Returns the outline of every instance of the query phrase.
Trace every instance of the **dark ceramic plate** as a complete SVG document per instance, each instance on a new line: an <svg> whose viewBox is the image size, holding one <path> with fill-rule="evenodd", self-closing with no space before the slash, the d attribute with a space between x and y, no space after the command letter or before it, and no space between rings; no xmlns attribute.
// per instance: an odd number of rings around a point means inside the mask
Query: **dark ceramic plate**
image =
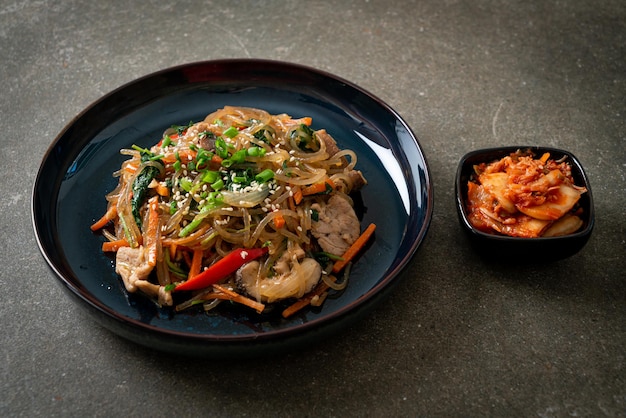
<svg viewBox="0 0 626 418"><path fill-rule="evenodd" d="M455 182L457 211L461 225L468 235L475 250L486 257L505 261L511 261L527 263L537 261L541 262L554 261L572 256L583 248L590 237L594 224L594 210L593 199L590 184L580 162L574 155L567 151L548 147L526 146L510 146L499 148L492 148L473 151L463 156L459 163ZM576 232L565 236L555 237L524 238L504 236L482 232L474 228L468 220L467 204L467 184L474 172L473 166L484 162L488 163L502 158L518 150L531 150L536 159L548 151L552 159L559 160L563 158L570 164L575 185L587 187L587 192L582 195L578 203L582 211L583 226Z"/></svg>
<svg viewBox="0 0 626 418"><path fill-rule="evenodd" d="M258 60L223 60L189 64L154 73L123 86L100 99L75 118L56 138L44 157L34 185L32 214L34 227L41 252L65 290L100 323L121 336L149 347L186 354L243 356L287 349L314 342L358 319L386 295L423 240L432 217L433 195L427 164L419 144L407 124L385 103L353 84L324 72L293 64ZM287 113L294 117L312 116L314 129L325 128L334 136L340 147L356 150L358 165L370 183L361 192L363 207L362 224L377 223L375 239L353 267L349 286L340 297L327 300L321 308L308 309L286 320L274 314L258 315L242 309L220 309L214 313L172 313L170 309L159 308L139 294L127 294L114 270L113 259L100 251L102 237L89 231L89 225L105 211L104 195L115 187L117 181L111 175L125 158L118 151L131 145L151 146L168 126L199 120L224 105L256 107L275 113Z"/></svg>

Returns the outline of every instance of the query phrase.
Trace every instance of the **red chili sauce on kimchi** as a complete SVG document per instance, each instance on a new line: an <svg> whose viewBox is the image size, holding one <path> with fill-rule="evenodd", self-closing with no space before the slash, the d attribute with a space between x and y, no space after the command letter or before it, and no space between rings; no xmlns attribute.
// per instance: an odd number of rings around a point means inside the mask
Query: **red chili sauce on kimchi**
<svg viewBox="0 0 626 418"><path fill-rule="evenodd" d="M477 229L484 232L524 238L563 236L576 232L583 224L581 217L581 209L578 204L581 195L587 191L585 187L575 186L570 164L565 159L553 160L548 152L536 159L531 151L523 151L519 150L501 159L488 163L482 163L474 166L474 173L468 184L468 198L467 205L469 221Z"/></svg>

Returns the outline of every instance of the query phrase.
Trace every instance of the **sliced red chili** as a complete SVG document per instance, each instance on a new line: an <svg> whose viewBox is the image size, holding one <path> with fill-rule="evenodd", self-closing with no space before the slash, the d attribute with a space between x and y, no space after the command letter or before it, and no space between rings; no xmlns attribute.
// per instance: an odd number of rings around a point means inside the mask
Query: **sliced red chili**
<svg viewBox="0 0 626 418"><path fill-rule="evenodd" d="M261 248L251 248L253 249L239 248L234 250L200 273L181 284L176 286L172 291L186 291L203 289L218 282L229 275L248 262L260 257L268 252L268 247Z"/></svg>

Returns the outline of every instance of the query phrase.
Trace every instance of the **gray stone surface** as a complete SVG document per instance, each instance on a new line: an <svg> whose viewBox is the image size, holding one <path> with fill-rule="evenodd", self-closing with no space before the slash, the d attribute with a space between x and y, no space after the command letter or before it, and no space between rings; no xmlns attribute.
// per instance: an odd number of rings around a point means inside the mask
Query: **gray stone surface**
<svg viewBox="0 0 626 418"><path fill-rule="evenodd" d="M142 2L1 0L0 5L0 113L2 121L0 224L1 228L2 348L0 416L11 416L372 416L626 416L626 4L622 1L356 1L148 1ZM372 92L398 111L418 135L430 164L435 191L435 210L429 234L388 301L351 329L308 350L282 357L241 362L175 359L136 346L97 326L69 300L52 278L36 246L30 220L30 195L39 161L55 137L72 118L97 98L122 84L153 71L188 62L231 57L271 58L309 65L341 76ZM562 147L578 155L589 175L596 203L597 225L585 250L569 259L545 265L529 263L515 268L478 259L464 239L455 214L453 184L456 165L462 154L477 148L523 143Z"/></svg>

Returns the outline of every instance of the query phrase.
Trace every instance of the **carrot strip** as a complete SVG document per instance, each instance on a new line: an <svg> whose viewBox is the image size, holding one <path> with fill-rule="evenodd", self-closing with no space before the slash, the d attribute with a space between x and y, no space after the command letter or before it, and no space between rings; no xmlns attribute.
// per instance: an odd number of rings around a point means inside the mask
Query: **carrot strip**
<svg viewBox="0 0 626 418"><path fill-rule="evenodd" d="M124 238L119 240L111 241L104 242L102 245L102 251L105 252L116 252L122 247L129 247L130 245L128 241Z"/></svg>
<svg viewBox="0 0 626 418"><path fill-rule="evenodd" d="M194 277L200 273L202 265L203 250L199 248L194 250L191 264L188 276L188 280Z"/></svg>
<svg viewBox="0 0 626 418"><path fill-rule="evenodd" d="M303 198L302 189L298 186L294 186L293 188L292 186L293 196L293 200L295 204L295 205L299 205L302 202Z"/></svg>
<svg viewBox="0 0 626 418"><path fill-rule="evenodd" d="M332 269L333 273L337 273L343 269L361 250L365 245L373 234L377 226L372 222L365 230L346 251L342 256L342 259L335 262Z"/></svg>
<svg viewBox="0 0 626 418"><path fill-rule="evenodd" d="M311 125L312 121L312 117L301 117L303 118L295 119L287 119L283 121L284 125L288 127L303 124L309 126Z"/></svg>
<svg viewBox="0 0 626 418"><path fill-rule="evenodd" d="M293 121L309 126L310 126L312 122L312 117L302 117L302 118Z"/></svg>
<svg viewBox="0 0 626 418"><path fill-rule="evenodd" d="M274 227L277 229L280 229L284 227L286 222L284 216L281 214L279 214L273 218Z"/></svg>
<svg viewBox="0 0 626 418"><path fill-rule="evenodd" d="M197 152L190 150L180 150L178 154L180 159L181 163L186 164L196 158ZM172 152L165 154L161 159L164 163L169 164L176 162L176 154Z"/></svg>
<svg viewBox="0 0 626 418"><path fill-rule="evenodd" d="M92 231L98 230L106 226L110 221L114 220L117 216L117 205L110 205L105 214L97 221L90 227Z"/></svg>
<svg viewBox="0 0 626 418"><path fill-rule="evenodd" d="M244 305L250 307L260 313L265 309L265 305L228 289L214 283L213 287L221 293L227 297L227 299ZM214 293L215 296L219 295L219 293ZM219 296L215 298L220 298Z"/></svg>
<svg viewBox="0 0 626 418"><path fill-rule="evenodd" d="M542 155L542 156L539 160L543 163L545 164L548 159L549 159L550 155L550 154L551 153L547 152Z"/></svg>
<svg viewBox="0 0 626 418"><path fill-rule="evenodd" d="M155 189L158 195L166 197L169 196L169 189L165 186L159 182Z"/></svg>
<svg viewBox="0 0 626 418"><path fill-rule="evenodd" d="M148 219L148 226L143 240L148 252L148 264L152 266L156 265L157 257L157 247L159 224L158 201L157 196L150 198L148 205L149 210Z"/></svg>
<svg viewBox="0 0 626 418"><path fill-rule="evenodd" d="M311 304L311 302L316 296L320 296L330 288L327 283L321 281L316 288L283 310L282 314L283 318L287 318L292 315ZM335 277L330 276L331 280Z"/></svg>
<svg viewBox="0 0 626 418"><path fill-rule="evenodd" d="M335 184L330 178L326 178L325 180L305 187L301 189L302 196L306 196L314 194L326 192L328 186L333 189L337 188Z"/></svg>
<svg viewBox="0 0 626 418"><path fill-rule="evenodd" d="M133 159L134 160L128 160L128 162L122 164L122 170L131 175L135 173L139 167L140 164L138 158L137 160Z"/></svg>

